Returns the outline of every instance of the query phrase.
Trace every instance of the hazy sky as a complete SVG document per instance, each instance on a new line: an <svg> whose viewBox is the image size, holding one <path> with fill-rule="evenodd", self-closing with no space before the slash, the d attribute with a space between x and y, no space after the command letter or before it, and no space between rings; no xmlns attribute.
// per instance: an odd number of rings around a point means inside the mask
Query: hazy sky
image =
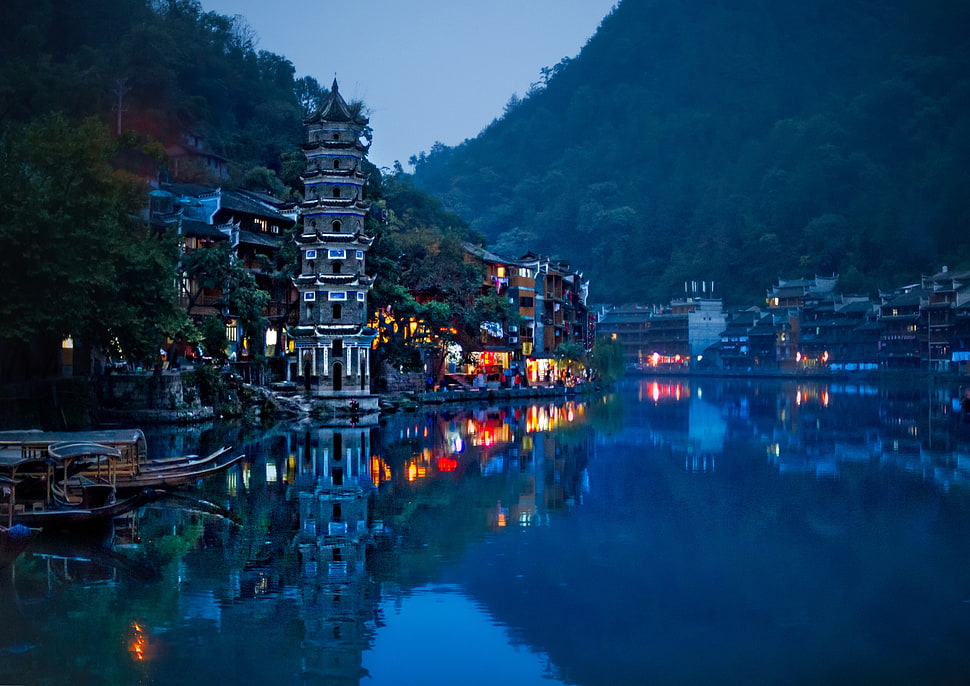
<svg viewBox="0 0 970 686"><path fill-rule="evenodd" d="M500 114L513 92L523 97L532 82L537 81L542 67L555 65L563 57L575 57L617 0L340 0L201 0L204 9L227 15L242 15L258 36L258 48L284 56L293 63L297 77L311 76L328 88L336 75L342 96L349 101L361 98L369 109L374 139L368 159L380 167L390 167L396 159L406 165L409 156L430 148L436 140L451 146L473 137Z"/></svg>

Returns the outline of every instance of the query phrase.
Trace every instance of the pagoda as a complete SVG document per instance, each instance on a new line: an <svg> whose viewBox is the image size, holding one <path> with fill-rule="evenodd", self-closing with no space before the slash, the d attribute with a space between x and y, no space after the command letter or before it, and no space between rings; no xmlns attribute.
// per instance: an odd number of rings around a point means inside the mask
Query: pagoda
<svg viewBox="0 0 970 686"><path fill-rule="evenodd" d="M290 328L297 358L299 378L308 394L315 398L332 400L331 404L368 410L377 409L377 398L370 393L369 353L377 331L367 326L367 297L374 278L365 274L365 257L374 239L363 232L369 205L362 196L366 180L361 165L370 145L363 135L368 122L358 107L349 107L340 94L335 78L330 92L317 111L304 121L306 137L303 147L306 161L304 200L300 207L303 230L296 240L300 254L300 275L293 280L300 298L299 324Z"/></svg>

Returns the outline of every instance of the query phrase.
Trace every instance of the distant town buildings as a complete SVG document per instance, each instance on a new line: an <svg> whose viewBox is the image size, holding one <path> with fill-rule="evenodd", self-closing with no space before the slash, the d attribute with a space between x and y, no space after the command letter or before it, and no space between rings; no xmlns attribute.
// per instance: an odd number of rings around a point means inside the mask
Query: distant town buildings
<svg viewBox="0 0 970 686"><path fill-rule="evenodd" d="M939 273L921 278L920 282L879 293L877 298L839 293L837 275L807 279L781 279L767 289L765 303L725 311L721 300L692 291L689 296L664 306L624 305L604 310L597 325L599 334L614 338L623 345L628 366L643 369L709 369L730 371L847 372L878 369L970 373L970 272L953 272L944 267Z"/></svg>

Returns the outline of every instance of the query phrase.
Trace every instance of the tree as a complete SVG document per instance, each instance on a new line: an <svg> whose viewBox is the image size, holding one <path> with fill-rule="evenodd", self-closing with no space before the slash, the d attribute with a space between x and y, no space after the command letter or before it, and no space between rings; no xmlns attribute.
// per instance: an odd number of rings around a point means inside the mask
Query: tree
<svg viewBox="0 0 970 686"><path fill-rule="evenodd" d="M177 308L174 279L177 245L172 237L151 237L139 216L148 190L141 181L111 166L112 157L124 142L110 137L102 123L90 118L74 128L61 115L49 115L26 127L6 126L0 134L0 272L4 275L0 301L0 328L3 338L26 342L74 337L92 346L135 359L157 354L159 342L184 327L186 321Z"/></svg>
<svg viewBox="0 0 970 686"><path fill-rule="evenodd" d="M586 352L581 345L573 341L566 340L559 344L553 352L554 357L558 360L565 363L567 371L571 372L575 366L577 371L584 366L587 358Z"/></svg>
<svg viewBox="0 0 970 686"><path fill-rule="evenodd" d="M598 337L595 341L589 358L591 366L597 378L605 383L610 384L623 376L625 368L623 345L617 340L606 337Z"/></svg>

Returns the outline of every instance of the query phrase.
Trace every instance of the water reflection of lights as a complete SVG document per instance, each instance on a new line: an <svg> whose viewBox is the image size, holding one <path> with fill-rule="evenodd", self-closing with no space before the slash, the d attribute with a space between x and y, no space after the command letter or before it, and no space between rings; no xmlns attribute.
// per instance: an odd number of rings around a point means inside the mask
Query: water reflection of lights
<svg viewBox="0 0 970 686"><path fill-rule="evenodd" d="M391 469L384 459L376 455L372 455L370 459L370 476L373 483L377 488L382 483L388 482L392 479Z"/></svg>
<svg viewBox="0 0 970 686"><path fill-rule="evenodd" d="M655 381L646 384L645 394L643 385L640 387L639 398L641 400L648 398L655 403L665 400L674 399L672 400L679 401L690 396L690 387L679 383L662 383Z"/></svg>
<svg viewBox="0 0 970 686"><path fill-rule="evenodd" d="M439 457L437 460L437 470L440 472L449 472L456 471L458 467L458 460L452 457Z"/></svg>
<svg viewBox="0 0 970 686"><path fill-rule="evenodd" d="M140 622L135 621L131 623L131 633L128 645L128 649L131 654L134 661L141 662L147 660L148 639L143 626Z"/></svg>
<svg viewBox="0 0 970 686"><path fill-rule="evenodd" d="M413 485L424 479L432 479L437 475L453 474L461 471L462 459L469 453L469 458L478 461L483 469L501 470L503 455L495 453L507 445L511 455L518 455L520 451L530 452L533 448L531 434L583 423L587 416L585 402L570 401L560 404L538 404L520 408L491 408L479 410L470 415L448 416L429 421L426 425L412 425L400 429L399 439L421 439L421 444L401 466L400 477ZM390 467L379 458L371 457L371 478L375 485L393 480Z"/></svg>

